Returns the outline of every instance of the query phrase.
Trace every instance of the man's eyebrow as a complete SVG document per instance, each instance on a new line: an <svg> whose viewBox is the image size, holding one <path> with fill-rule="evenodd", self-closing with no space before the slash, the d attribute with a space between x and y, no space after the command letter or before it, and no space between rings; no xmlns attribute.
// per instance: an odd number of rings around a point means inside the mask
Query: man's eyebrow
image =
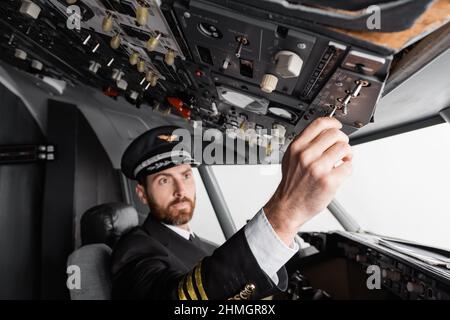
<svg viewBox="0 0 450 320"><path fill-rule="evenodd" d="M192 172L192 170L193 169L189 168L187 169L181 173L183 174L181 175L185 175L184 174Z"/></svg>
<svg viewBox="0 0 450 320"><path fill-rule="evenodd" d="M155 180L160 177L162 176L166 176L167 177L172 176L171 174L167 173L156 173L154 177L153 176L153 180Z"/></svg>

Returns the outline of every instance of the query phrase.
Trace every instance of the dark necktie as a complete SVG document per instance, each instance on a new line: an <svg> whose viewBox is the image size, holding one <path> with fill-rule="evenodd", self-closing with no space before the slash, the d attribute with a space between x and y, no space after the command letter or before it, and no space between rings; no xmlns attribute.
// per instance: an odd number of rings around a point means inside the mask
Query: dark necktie
<svg viewBox="0 0 450 320"><path fill-rule="evenodd" d="M197 237L192 234L190 234L189 239L189 241L193 243L195 246L200 247L201 247L201 243L199 239L197 238L199 237Z"/></svg>

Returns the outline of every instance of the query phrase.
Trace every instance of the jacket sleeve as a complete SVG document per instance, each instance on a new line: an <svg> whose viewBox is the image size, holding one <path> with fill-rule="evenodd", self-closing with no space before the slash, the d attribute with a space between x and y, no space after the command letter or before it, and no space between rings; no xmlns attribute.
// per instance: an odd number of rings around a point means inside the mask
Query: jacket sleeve
<svg viewBox="0 0 450 320"><path fill-rule="evenodd" d="M166 252L154 245L143 250L135 246L127 251L127 258L121 257L120 265L114 262L118 258L113 256L113 298L130 299L204 300L229 299L260 299L286 289L287 285L287 273L283 266L278 273L279 281L277 287L272 281L261 269L251 251L242 228L235 235L214 251L212 255L198 262L195 267L187 272L179 270L174 270L171 266Z"/></svg>

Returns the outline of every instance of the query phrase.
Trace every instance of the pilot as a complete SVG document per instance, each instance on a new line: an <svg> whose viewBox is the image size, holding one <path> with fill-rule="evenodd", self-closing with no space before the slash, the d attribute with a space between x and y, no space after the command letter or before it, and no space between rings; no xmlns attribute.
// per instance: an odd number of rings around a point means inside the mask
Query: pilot
<svg viewBox="0 0 450 320"><path fill-rule="evenodd" d="M178 127L165 126L152 129L137 137L124 152L121 165L122 170L128 178L137 180L136 192L140 200L149 206L149 214L142 226L137 227L122 237L114 249L112 259L113 298L126 299L167 299L190 300L225 299L260 299L285 290L287 286L287 274L284 264L299 250L299 245L295 239L300 227L306 222L324 209L331 201L341 183L351 174L352 152L347 135L341 132L342 124L334 118L317 118L292 141L282 160L282 179L273 195L247 224L219 247L193 233L188 224L194 213L196 198L195 183L191 168L197 164L186 150L176 150L177 142L172 132Z"/></svg>

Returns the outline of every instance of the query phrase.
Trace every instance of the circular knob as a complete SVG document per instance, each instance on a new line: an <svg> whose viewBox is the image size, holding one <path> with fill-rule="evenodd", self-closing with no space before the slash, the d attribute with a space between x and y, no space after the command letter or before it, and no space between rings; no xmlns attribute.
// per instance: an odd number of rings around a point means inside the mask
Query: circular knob
<svg viewBox="0 0 450 320"><path fill-rule="evenodd" d="M148 9L147 7L139 6L138 6L136 10L136 22L138 25L143 26L147 24L149 15Z"/></svg>
<svg viewBox="0 0 450 320"><path fill-rule="evenodd" d="M132 65L136 65L139 61L139 54L136 52L134 52L130 55L129 59L129 63Z"/></svg>
<svg viewBox="0 0 450 320"><path fill-rule="evenodd" d="M294 78L299 76L302 67L303 61L296 53L288 51L281 51L275 55L275 59L277 62L276 69L276 73L280 75L283 78Z"/></svg>
<svg viewBox="0 0 450 320"><path fill-rule="evenodd" d="M116 35L111 38L110 45L112 49L118 49L121 43L121 39L120 35Z"/></svg>
<svg viewBox="0 0 450 320"><path fill-rule="evenodd" d="M169 49L165 55L164 61L168 66L172 66L174 64L175 58L175 52L173 50Z"/></svg>
<svg viewBox="0 0 450 320"><path fill-rule="evenodd" d="M110 32L112 30L113 26L113 19L109 14L103 19L102 26L102 30L105 32Z"/></svg>
<svg viewBox="0 0 450 320"><path fill-rule="evenodd" d="M270 93L275 90L278 82L278 78L275 76L271 74L265 74L263 77L263 78L260 85L261 89L263 92Z"/></svg>

